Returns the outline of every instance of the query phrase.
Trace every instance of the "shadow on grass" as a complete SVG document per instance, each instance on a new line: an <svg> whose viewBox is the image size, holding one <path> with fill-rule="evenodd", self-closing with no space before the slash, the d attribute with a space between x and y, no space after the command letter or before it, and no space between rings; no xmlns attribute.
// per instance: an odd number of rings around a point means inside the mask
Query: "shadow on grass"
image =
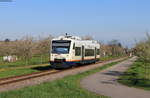
<svg viewBox="0 0 150 98"><path fill-rule="evenodd" d="M150 89L150 83L149 82L150 80L146 79L118 79L118 81L129 86L133 86L138 87Z"/></svg>
<svg viewBox="0 0 150 98"><path fill-rule="evenodd" d="M33 70L44 71L54 69L50 66L39 66L41 67L36 67L32 68Z"/></svg>
<svg viewBox="0 0 150 98"><path fill-rule="evenodd" d="M123 73L118 71L110 71L103 74L105 74L105 75L118 76L123 75Z"/></svg>
<svg viewBox="0 0 150 98"><path fill-rule="evenodd" d="M150 80L149 79L145 79L141 77L140 76L137 72L133 71L135 72L127 72L123 73L123 78L118 79L119 82L129 86L133 86L147 89L150 89Z"/></svg>

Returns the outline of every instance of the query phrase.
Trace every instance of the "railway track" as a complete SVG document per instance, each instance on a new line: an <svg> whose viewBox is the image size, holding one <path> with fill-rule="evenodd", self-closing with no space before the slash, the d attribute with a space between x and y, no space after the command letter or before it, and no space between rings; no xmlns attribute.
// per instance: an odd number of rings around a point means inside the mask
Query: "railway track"
<svg viewBox="0 0 150 98"><path fill-rule="evenodd" d="M28 74L17 76L5 78L0 78L0 85L8 84L21 81L33 78L45 76L47 75L56 73L60 71L61 70L56 70L52 69L54 70L49 70L40 72L36 72L29 74Z"/></svg>
<svg viewBox="0 0 150 98"><path fill-rule="evenodd" d="M83 66L79 66L69 69L57 70L53 69L39 72L35 72L30 74L20 75L21 76L16 76L5 78L0 78L0 85L4 85L18 82L30 79L44 76L48 75L53 74L64 71L75 69L87 66L91 66L94 64L90 64ZM116 60L115 59L111 59L111 60L104 61L100 61L95 64L97 64L107 62L112 60Z"/></svg>

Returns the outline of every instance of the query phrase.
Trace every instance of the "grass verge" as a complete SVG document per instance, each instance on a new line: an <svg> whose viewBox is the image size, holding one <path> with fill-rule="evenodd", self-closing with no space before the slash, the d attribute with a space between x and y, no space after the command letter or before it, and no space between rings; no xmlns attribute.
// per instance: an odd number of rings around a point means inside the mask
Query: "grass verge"
<svg viewBox="0 0 150 98"><path fill-rule="evenodd" d="M150 79L144 79L145 75L145 71L143 70L145 70L143 66L143 62L139 60L135 61L131 67L120 77L119 82L123 84L128 86L133 87L141 88L146 90L150 90Z"/></svg>
<svg viewBox="0 0 150 98"><path fill-rule="evenodd" d="M93 69L89 71L81 73L76 75L68 76L62 79L53 81L51 82L47 82L37 85L29 87L25 87L25 88L13 91L11 91L0 93L0 98L106 98L108 97L98 95L90 92L80 87L80 80L86 76L87 76L91 74L95 73L112 66L120 62L122 61L120 61L118 62L114 62L95 69Z"/></svg>
<svg viewBox="0 0 150 98"><path fill-rule="evenodd" d="M10 77L14 76L27 74L35 72L38 72L38 70L30 69L31 68L27 68L25 69L18 69L6 71L0 72L0 78Z"/></svg>
<svg viewBox="0 0 150 98"><path fill-rule="evenodd" d="M8 70L9 69L2 71L0 71L0 78L4 78L9 77L21 75L28 74L35 72L38 72L50 69L50 65L48 64L44 65L39 65L31 67L25 67L19 68Z"/></svg>

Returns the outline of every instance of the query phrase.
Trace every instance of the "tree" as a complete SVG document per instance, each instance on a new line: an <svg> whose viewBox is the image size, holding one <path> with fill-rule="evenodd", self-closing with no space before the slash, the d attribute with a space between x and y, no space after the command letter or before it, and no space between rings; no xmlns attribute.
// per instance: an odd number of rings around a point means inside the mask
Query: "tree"
<svg viewBox="0 0 150 98"><path fill-rule="evenodd" d="M93 37L91 36L87 35L81 38L84 40L93 40Z"/></svg>
<svg viewBox="0 0 150 98"><path fill-rule="evenodd" d="M27 36L26 36L21 40L17 41L16 52L17 50L17 55L21 57L21 59L25 60L26 61L26 65L27 65L29 60L32 58L33 54L33 50L34 46L33 37Z"/></svg>
<svg viewBox="0 0 150 98"><path fill-rule="evenodd" d="M124 50L122 47L122 44L117 40L113 40L109 42L109 46L111 47L111 52L113 56L118 56L122 54L123 54Z"/></svg>
<svg viewBox="0 0 150 98"><path fill-rule="evenodd" d="M10 42L10 39L6 38L8 39L5 39L5 42Z"/></svg>
<svg viewBox="0 0 150 98"><path fill-rule="evenodd" d="M150 37L148 33L147 34L147 39L144 41L140 41L142 42L137 43L135 48L136 50L136 56L137 54L138 58L139 56L142 61L144 66L145 72L145 79L150 79L150 75L149 77L150 73L149 70L150 72L150 63L149 65L150 61Z"/></svg>
<svg viewBox="0 0 150 98"><path fill-rule="evenodd" d="M101 44L101 49L100 50L101 56L107 56L112 54L111 51L111 47L109 45Z"/></svg>
<svg viewBox="0 0 150 98"><path fill-rule="evenodd" d="M40 38L38 42L37 43L36 47L37 55L38 53L41 57L41 64L43 61L43 56L50 53L50 48L52 36L50 36L46 38Z"/></svg>
<svg viewBox="0 0 150 98"><path fill-rule="evenodd" d="M2 41L0 44L0 48L1 46L0 51L0 56L3 56L14 55L14 42L12 41L7 41L9 42Z"/></svg>

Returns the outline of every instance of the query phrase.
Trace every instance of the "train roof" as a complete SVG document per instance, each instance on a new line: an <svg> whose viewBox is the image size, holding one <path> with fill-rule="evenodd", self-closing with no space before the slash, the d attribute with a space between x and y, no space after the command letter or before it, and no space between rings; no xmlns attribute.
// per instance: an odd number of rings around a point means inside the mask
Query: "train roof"
<svg viewBox="0 0 150 98"><path fill-rule="evenodd" d="M79 37L75 36L60 36L51 40L70 40L79 41L86 42L95 43L99 43L97 41L93 40L83 40Z"/></svg>
<svg viewBox="0 0 150 98"><path fill-rule="evenodd" d="M83 40L79 37L75 36L59 36L59 37L52 39L55 40Z"/></svg>

